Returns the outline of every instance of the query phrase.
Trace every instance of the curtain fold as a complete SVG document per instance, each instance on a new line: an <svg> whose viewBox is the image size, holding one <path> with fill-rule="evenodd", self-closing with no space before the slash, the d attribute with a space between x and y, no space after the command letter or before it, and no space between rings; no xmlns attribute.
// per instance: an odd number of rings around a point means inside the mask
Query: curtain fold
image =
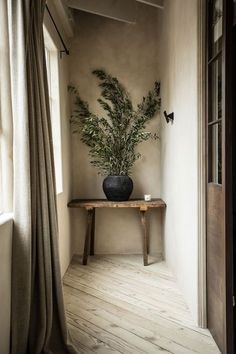
<svg viewBox="0 0 236 354"><path fill-rule="evenodd" d="M11 97L10 76L9 53L9 42L8 29L7 4L5 1L0 1L0 31L1 35L0 48L0 170L1 168L0 175L0 212L12 212L13 190L13 175L12 152L12 116Z"/></svg>
<svg viewBox="0 0 236 354"><path fill-rule="evenodd" d="M13 128L14 194L14 220L12 270L12 301L11 354L28 354L53 353L57 354L76 353L75 349L68 342L68 338L64 308L59 260L57 214L51 126L43 34L43 17L45 4L45 0L7 0L10 49L11 85Z"/></svg>

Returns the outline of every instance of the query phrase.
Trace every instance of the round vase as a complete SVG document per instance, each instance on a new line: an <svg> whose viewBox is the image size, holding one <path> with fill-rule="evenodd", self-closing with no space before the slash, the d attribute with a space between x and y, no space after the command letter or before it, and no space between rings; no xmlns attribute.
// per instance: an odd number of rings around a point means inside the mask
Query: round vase
<svg viewBox="0 0 236 354"><path fill-rule="evenodd" d="M128 176L117 176L109 175L104 179L103 184L103 190L108 200L113 201L127 201L129 198L132 192L133 188L133 183L132 179Z"/></svg>

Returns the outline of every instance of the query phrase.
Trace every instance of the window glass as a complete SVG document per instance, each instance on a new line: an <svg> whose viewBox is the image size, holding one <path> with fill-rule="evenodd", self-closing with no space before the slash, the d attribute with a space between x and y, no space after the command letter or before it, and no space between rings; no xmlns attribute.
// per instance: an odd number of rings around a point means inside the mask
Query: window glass
<svg viewBox="0 0 236 354"><path fill-rule="evenodd" d="M209 68L209 81L210 95L209 100L210 98L209 107L209 114L208 118L210 122L218 120L222 118L222 62L221 55L218 59L213 62Z"/></svg>
<svg viewBox="0 0 236 354"><path fill-rule="evenodd" d="M221 122L218 124L214 124L210 126L209 127L208 132L209 130L209 182L217 183L218 184L222 184L222 126Z"/></svg>
<svg viewBox="0 0 236 354"><path fill-rule="evenodd" d="M222 183L222 45L223 23L223 0L209 0L209 35L208 58L208 178L209 182L220 184Z"/></svg>
<svg viewBox="0 0 236 354"><path fill-rule="evenodd" d="M45 47L45 52L47 71L50 110L52 130L53 145L54 159L55 165L56 187L57 193L61 193L63 191L62 170L61 145L61 132L60 109L59 83L58 51L46 29L44 27Z"/></svg>
<svg viewBox="0 0 236 354"><path fill-rule="evenodd" d="M223 23L223 0L213 0L213 6L211 6L211 41L212 45L211 52L211 56L214 57L217 53L221 51L222 47L222 43Z"/></svg>

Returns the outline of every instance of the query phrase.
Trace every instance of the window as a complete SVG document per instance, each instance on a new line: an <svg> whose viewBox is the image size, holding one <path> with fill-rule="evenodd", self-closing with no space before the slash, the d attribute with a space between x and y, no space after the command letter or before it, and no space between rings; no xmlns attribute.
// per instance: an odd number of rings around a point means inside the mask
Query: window
<svg viewBox="0 0 236 354"><path fill-rule="evenodd" d="M211 0L209 3L209 37L208 60L208 95L209 99L208 108L208 181L218 184L222 184L222 46L223 20L222 22L223 5L222 0Z"/></svg>
<svg viewBox="0 0 236 354"><path fill-rule="evenodd" d="M61 145L61 132L60 109L59 84L59 78L58 55L58 51L48 32L44 26L45 51L47 71L48 84L49 94L49 98L51 118L52 132L53 143L54 159L55 166L56 186L56 190L58 194L63 191L62 170Z"/></svg>

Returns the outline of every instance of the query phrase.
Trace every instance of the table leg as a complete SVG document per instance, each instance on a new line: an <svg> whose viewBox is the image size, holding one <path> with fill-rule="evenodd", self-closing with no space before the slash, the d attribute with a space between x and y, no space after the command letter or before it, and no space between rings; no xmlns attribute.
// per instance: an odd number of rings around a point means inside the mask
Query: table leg
<svg viewBox="0 0 236 354"><path fill-rule="evenodd" d="M95 234L95 214L96 208L93 209L92 220L91 233L90 248L90 255L94 255L94 250Z"/></svg>
<svg viewBox="0 0 236 354"><path fill-rule="evenodd" d="M87 265L88 254L89 244L91 237L92 218L93 214L93 208L87 210L87 227L85 239L84 246L83 261L83 265Z"/></svg>
<svg viewBox="0 0 236 354"><path fill-rule="evenodd" d="M141 223L142 227L143 235L143 260L144 266L147 266L148 264L148 236L146 224L146 210L140 210Z"/></svg>

